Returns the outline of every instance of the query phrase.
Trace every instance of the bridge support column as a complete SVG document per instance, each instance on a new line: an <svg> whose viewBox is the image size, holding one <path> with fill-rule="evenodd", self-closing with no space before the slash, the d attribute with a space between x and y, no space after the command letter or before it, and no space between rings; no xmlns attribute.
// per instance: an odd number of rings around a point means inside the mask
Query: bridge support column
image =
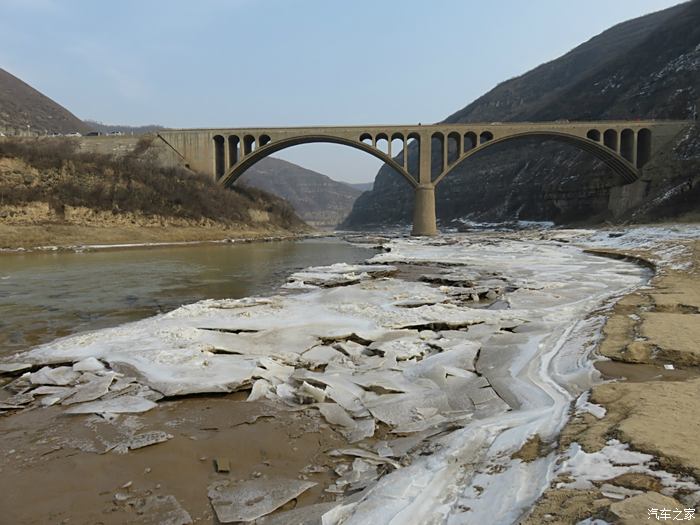
<svg viewBox="0 0 700 525"><path fill-rule="evenodd" d="M420 184L415 190L415 199L412 235L417 236L430 236L437 235L435 204L435 187L431 184Z"/></svg>

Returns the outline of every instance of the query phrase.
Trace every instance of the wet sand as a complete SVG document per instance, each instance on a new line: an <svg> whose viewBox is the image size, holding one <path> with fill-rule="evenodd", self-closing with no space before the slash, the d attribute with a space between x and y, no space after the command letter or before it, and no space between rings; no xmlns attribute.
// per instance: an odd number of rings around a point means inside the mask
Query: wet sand
<svg viewBox="0 0 700 525"><path fill-rule="evenodd" d="M48 223L36 226L22 225L9 225L0 223L0 254L6 251L11 253L18 250L39 250L54 247L61 250L72 250L76 247L114 245L114 249L123 249L129 245L141 245L156 244L160 246L193 243L224 242L229 239L244 240L264 240L273 237L277 240L301 238L310 231L293 232L279 228L261 228L217 226L154 226L126 225L101 227L55 223Z"/></svg>
<svg viewBox="0 0 700 525"><path fill-rule="evenodd" d="M307 479L319 483L285 506L283 510L334 499L323 490L330 483L332 468L344 460L326 455L328 451L342 446L346 441L324 423L317 411L285 411L266 403L245 401L245 392L222 396L193 397L160 402L158 409L141 415L122 416L136 433L160 430L173 435L173 439L122 454L105 450L111 445L126 440L124 420L114 425L98 416L61 415L58 408L30 410L0 420L0 505L3 523L22 524L66 523L83 524L160 523L158 516L137 513L145 497L173 495L196 523L216 523L207 494L208 484L219 479L244 480L259 477ZM230 473L216 473L215 458L227 458L230 462ZM310 465L312 472L301 472Z"/></svg>

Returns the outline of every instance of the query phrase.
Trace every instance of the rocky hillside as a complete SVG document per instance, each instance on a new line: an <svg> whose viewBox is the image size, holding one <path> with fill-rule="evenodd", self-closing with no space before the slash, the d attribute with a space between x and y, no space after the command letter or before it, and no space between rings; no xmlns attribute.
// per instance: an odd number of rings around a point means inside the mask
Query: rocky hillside
<svg viewBox="0 0 700 525"><path fill-rule="evenodd" d="M90 126L86 124L63 107L8 72L0 68L0 132L9 135L24 133L38 134L55 133L65 134L75 132L85 133L91 130Z"/></svg>
<svg viewBox="0 0 700 525"><path fill-rule="evenodd" d="M333 228L345 219L351 210L354 202L362 192L346 184L335 181L325 175L277 158L267 157L249 169L237 183L257 188L282 198L289 202L300 217L310 225L321 228Z"/></svg>
<svg viewBox="0 0 700 525"><path fill-rule="evenodd" d="M122 218L124 222L145 226L187 226L204 228L225 226L235 231L303 231L309 228L296 216L288 202L254 188L242 187L226 191L209 178L176 166L165 166L154 156L148 153L149 145L146 138L128 154L119 156L80 151L76 140L56 138L14 139L0 139L0 225L36 225L35 215L40 222L83 225L88 218L90 226L113 226L114 218ZM28 210L47 209L47 214L39 216Z"/></svg>
<svg viewBox="0 0 700 525"><path fill-rule="evenodd" d="M617 25L555 60L505 82L447 118L445 122L519 121L664 118L689 119L700 105L700 0L689 2ZM516 219L551 220L560 223L592 223L610 220L653 220L669 218L690 218L699 205L681 204L693 201L688 192L697 192L700 152L693 144L698 130L690 130L666 148L645 169L640 181L620 191L620 181L601 163L573 147L556 143L527 140L496 145L466 161L437 187L437 212L443 226L459 218L496 221ZM344 225L358 228L411 221L413 191L386 165L377 175L373 191L361 195Z"/></svg>

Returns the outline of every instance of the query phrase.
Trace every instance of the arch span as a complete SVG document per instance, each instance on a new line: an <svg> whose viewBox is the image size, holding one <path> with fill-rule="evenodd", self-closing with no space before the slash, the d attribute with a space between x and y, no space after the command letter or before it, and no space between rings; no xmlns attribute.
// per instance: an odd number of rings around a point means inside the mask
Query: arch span
<svg viewBox="0 0 700 525"><path fill-rule="evenodd" d="M293 146L314 143L328 143L344 145L366 152L384 162L404 177L412 187L417 187L418 183L414 177L410 175L406 169L385 153L365 143L329 135L309 135L277 140L257 148L245 156L234 166L226 172L220 181L226 187L231 187L243 173L257 162L274 153Z"/></svg>
<svg viewBox="0 0 700 525"><path fill-rule="evenodd" d="M621 176L626 183L634 183L638 178L638 173L634 165L625 159L617 155L615 151L588 138L583 138L565 133L550 131L533 131L514 134L491 140L465 152L455 163L449 167L434 181L435 186L439 183L466 159L490 147L507 142L532 137L538 137L569 144L574 146L593 155L607 165L616 173Z"/></svg>

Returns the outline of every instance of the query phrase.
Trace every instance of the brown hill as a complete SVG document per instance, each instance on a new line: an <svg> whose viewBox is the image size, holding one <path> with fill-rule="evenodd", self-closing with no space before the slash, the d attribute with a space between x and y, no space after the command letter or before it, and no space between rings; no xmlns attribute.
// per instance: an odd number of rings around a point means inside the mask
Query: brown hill
<svg viewBox="0 0 700 525"><path fill-rule="evenodd" d="M90 127L66 109L8 72L0 68L0 131L6 135L27 134L48 134L57 133L64 134L76 132L85 133L91 131Z"/></svg>

